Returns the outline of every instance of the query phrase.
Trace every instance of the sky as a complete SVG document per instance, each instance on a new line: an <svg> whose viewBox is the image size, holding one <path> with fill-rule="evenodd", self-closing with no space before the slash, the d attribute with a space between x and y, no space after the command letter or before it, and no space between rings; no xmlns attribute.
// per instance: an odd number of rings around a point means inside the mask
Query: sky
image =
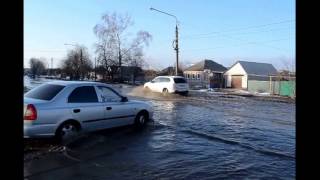
<svg viewBox="0 0 320 180"><path fill-rule="evenodd" d="M51 58L54 68L59 67L61 60L65 58L67 53L72 47L63 44L68 43L75 43L84 45L88 48L91 58L95 58L94 45L97 40L92 28L99 23L103 14L116 12L122 14L129 13L134 23L128 30L133 35L140 30L148 31L152 36L152 40L148 47L144 48L145 60L150 68L159 69L174 65L176 56L172 44L175 37L175 28L176 22L174 18L158 12L149 10L152 7L173 14L179 19L179 61L184 64L192 64L205 59L210 59L228 68L238 60L271 63L278 69L295 66L295 0L188 0L87 0L24 0L24 66L29 68L29 59L33 57L46 59L49 67L51 67Z"/></svg>

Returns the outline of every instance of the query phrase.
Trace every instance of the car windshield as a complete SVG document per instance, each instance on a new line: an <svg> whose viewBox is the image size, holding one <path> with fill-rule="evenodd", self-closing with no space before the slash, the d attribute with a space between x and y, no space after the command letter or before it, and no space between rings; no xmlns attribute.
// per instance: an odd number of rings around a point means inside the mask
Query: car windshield
<svg viewBox="0 0 320 180"><path fill-rule="evenodd" d="M174 78L174 82L177 83L187 83L185 79L183 78Z"/></svg>
<svg viewBox="0 0 320 180"><path fill-rule="evenodd" d="M46 100L48 101L54 98L65 86L61 85L49 84L43 84L45 85L41 85L31 90L24 95L24 97L32 98L35 99Z"/></svg>

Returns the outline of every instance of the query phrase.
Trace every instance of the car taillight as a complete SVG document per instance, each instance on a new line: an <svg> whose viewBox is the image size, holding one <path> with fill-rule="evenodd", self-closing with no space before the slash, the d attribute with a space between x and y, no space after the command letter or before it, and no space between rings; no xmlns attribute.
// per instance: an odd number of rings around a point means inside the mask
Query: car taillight
<svg viewBox="0 0 320 180"><path fill-rule="evenodd" d="M37 118L37 112L35 106L32 104L28 104L24 115L24 120L36 120Z"/></svg>

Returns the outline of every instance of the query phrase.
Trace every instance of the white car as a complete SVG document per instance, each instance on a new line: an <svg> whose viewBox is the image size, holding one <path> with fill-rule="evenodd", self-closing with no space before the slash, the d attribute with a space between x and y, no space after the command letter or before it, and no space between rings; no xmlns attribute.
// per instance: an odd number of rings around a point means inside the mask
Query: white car
<svg viewBox="0 0 320 180"><path fill-rule="evenodd" d="M80 132L92 131L109 128L133 124L137 125L137 127L143 127L147 120L151 119L153 115L152 106L145 102L139 101L129 100L125 97L116 91L109 85L103 83L76 81L56 81L43 84L31 90L24 95L24 138L43 137L50 137L55 136L62 140L74 137Z"/></svg>
<svg viewBox="0 0 320 180"><path fill-rule="evenodd" d="M144 89L146 90L150 90L154 92L169 93L180 93L186 95L187 95L189 90L189 86L187 82L184 77L178 76L158 76L151 81L144 84Z"/></svg>

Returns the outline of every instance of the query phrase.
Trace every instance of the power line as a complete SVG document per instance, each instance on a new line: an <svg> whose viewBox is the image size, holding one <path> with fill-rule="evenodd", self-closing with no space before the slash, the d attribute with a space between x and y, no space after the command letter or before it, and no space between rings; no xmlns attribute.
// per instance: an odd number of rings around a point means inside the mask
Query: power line
<svg viewBox="0 0 320 180"><path fill-rule="evenodd" d="M179 39L185 39L183 40L189 39L208 38L218 36L221 34L231 34L229 33L224 33L227 32L231 32L233 34L248 34L253 33L270 32L279 30L294 29L291 27L288 27L284 28L270 29L258 31L252 31L238 32L234 30L229 30L218 32L213 32L213 36L212 34L211 36L210 33L203 34L199 34L198 33L199 37L190 37L194 35L191 35L183 36ZM157 41L161 44L167 44L168 41L172 41L172 38L167 38L169 39L162 39L161 41ZM259 25L259 27L263 26L267 26L273 24L281 24L288 21L280 21L282 22L275 23L271 23L263 25ZM245 30L245 28L240 28L244 30ZM251 29L247 27L246 29L247 29ZM287 20L290 21L292 20ZM249 26L252 27L254 26ZM210 34L208 35L206 34ZM237 33L234 33L235 32ZM208 36L205 36L206 35Z"/></svg>
<svg viewBox="0 0 320 180"><path fill-rule="evenodd" d="M64 52L67 50L49 50L51 49L44 50L30 49L25 49L25 51L36 52Z"/></svg>
<svg viewBox="0 0 320 180"><path fill-rule="evenodd" d="M209 33L197 34L182 36L181 38L185 39L199 36L203 36L207 35L216 34L227 32L231 32L247 29L259 28L269 26L279 24L281 24L293 22L296 20L283 20L285 21L281 21L272 23L257 25L253 26L249 26L240 28L235 28L227 30L221 31L211 32Z"/></svg>
<svg viewBox="0 0 320 180"><path fill-rule="evenodd" d="M213 38L211 37L223 36L224 34L239 35L254 34L259 33L270 32L282 30L292 29L292 27L288 27L284 28L270 29L258 31L248 31L242 32L226 33L222 33L205 36L194 37L188 38L183 39L185 40L196 39Z"/></svg>
<svg viewBox="0 0 320 180"><path fill-rule="evenodd" d="M237 32L231 33L233 35L237 35L237 34L241 35L257 33L270 32L289 29L293 28L291 27L287 27L285 28L270 29L259 31L253 31L239 32L241 33ZM203 38L218 37L216 36L223 37L227 37L229 39L241 40L242 42L242 39L236 38L231 38L230 36L224 35L226 34L230 34L228 33L219 33L221 34L217 34L209 36L198 37L197 39ZM257 42L255 42L247 42L244 44L253 44ZM268 45L268 48L269 47L270 47L274 49L280 49L278 48L272 47ZM168 44L166 43L162 42L161 45ZM220 48L221 48L221 46L217 47L213 49ZM195 49L198 50L207 50L205 49ZM213 48L209 48L207 49L211 49ZM263 46L267 46L267 45L265 45ZM227 47L225 46L224 46L222 47ZM194 50L193 48L192 52Z"/></svg>
<svg viewBox="0 0 320 180"><path fill-rule="evenodd" d="M289 50L276 47L264 44L267 42L252 42L252 41L247 43L252 44L261 45L263 46L275 49L282 51L289 51ZM229 36L223 35L223 37L227 37L227 38L236 40L241 41L245 40L241 38L237 38ZM281 39L268 41L269 42L274 42L279 41L292 39L290 38L285 38Z"/></svg>
<svg viewBox="0 0 320 180"><path fill-rule="evenodd" d="M284 38L280 39L276 39L268 41L258 42L253 42L251 41L247 42L234 45L228 46L219 46L211 48L199 49L194 49L184 50L185 52L194 51L210 50L218 49L220 48L235 47L248 44L254 44L261 45L263 43L275 42L280 41L291 39L292 38ZM278 50L284 50L279 48L274 47L271 48L276 48ZM266 45L270 47L272 46ZM265 44L264 45L265 47Z"/></svg>

